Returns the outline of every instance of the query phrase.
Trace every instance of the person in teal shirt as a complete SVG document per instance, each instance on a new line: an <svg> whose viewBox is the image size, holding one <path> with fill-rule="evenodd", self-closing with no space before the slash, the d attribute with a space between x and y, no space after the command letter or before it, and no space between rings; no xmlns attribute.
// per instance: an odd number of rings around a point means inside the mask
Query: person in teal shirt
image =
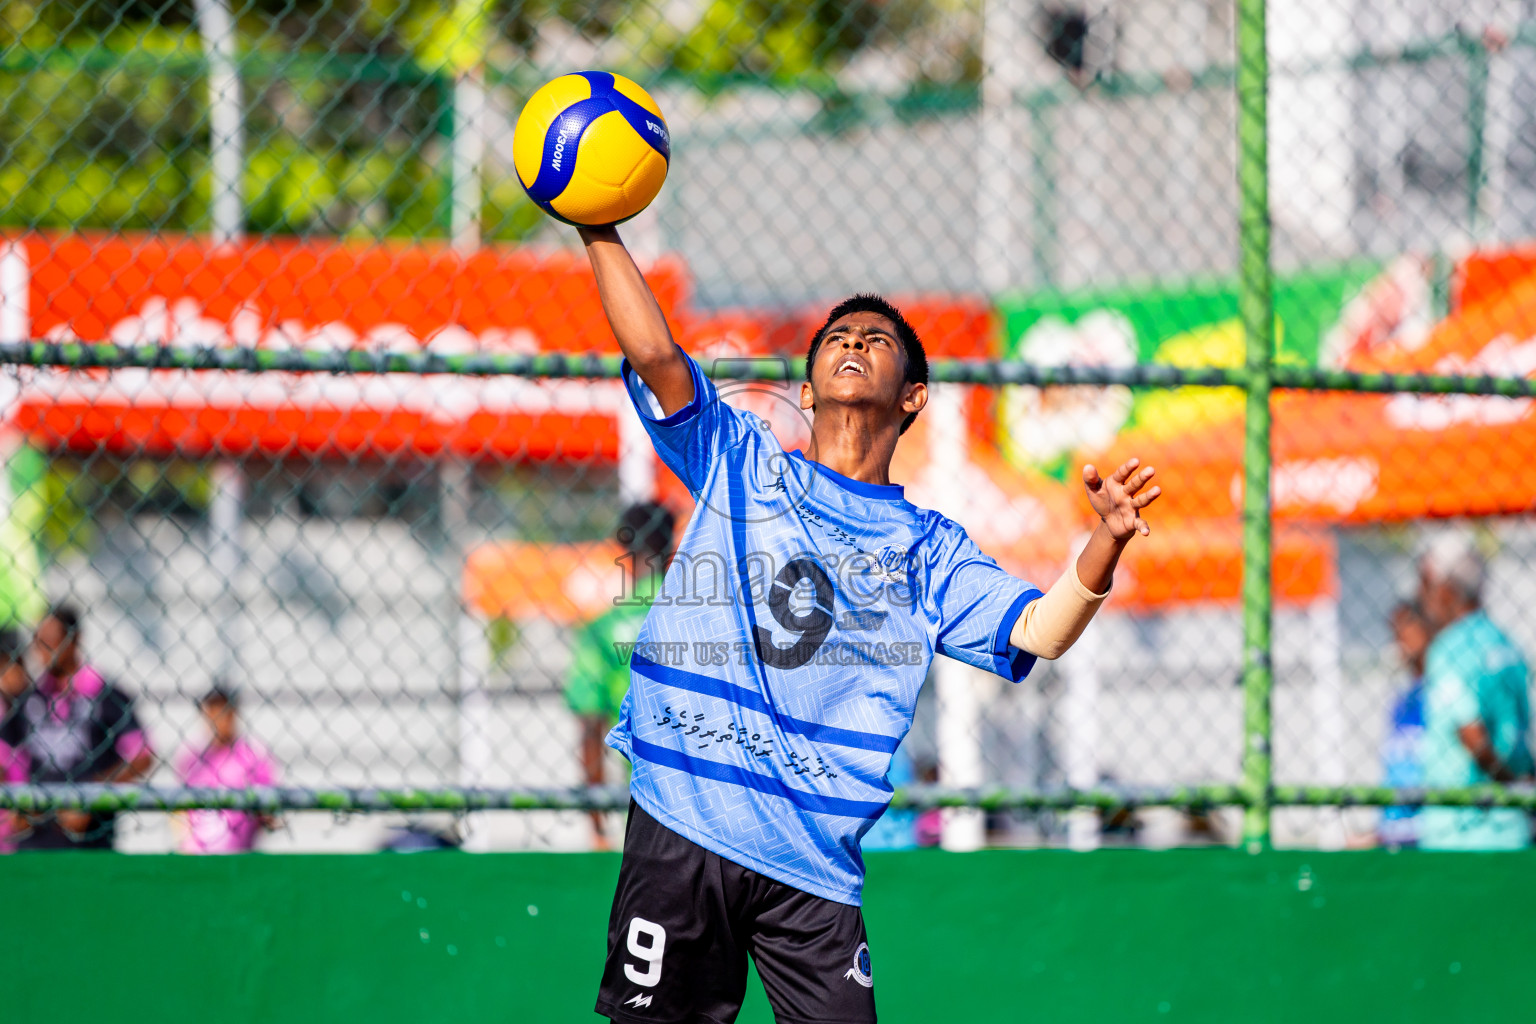
<svg viewBox="0 0 1536 1024"><path fill-rule="evenodd" d="M675 517L666 507L650 502L627 507L621 516L616 537L625 550L626 595L620 595L611 609L582 626L572 645L572 659L565 678L564 695L568 707L580 722L580 759L585 785L604 785L605 736L616 720L630 681L629 657L667 565L675 530ZM596 848L609 848L600 812L591 813Z"/></svg>
<svg viewBox="0 0 1536 1024"><path fill-rule="evenodd" d="M1420 563L1424 612L1439 630L1426 656L1423 701L1423 782L1428 789L1511 782L1531 775L1532 759L1528 741L1530 718L1527 665L1521 653L1481 609L1486 564L1467 536L1447 533L1434 540ZM1419 848L1437 850L1505 850L1531 846L1530 816L1520 809L1475 809L1425 808L1419 819Z"/></svg>

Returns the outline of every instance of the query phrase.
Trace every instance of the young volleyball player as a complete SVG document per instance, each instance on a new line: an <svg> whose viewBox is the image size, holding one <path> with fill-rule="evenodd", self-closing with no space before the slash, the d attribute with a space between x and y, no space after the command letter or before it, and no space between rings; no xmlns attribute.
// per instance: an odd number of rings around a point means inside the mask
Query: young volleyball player
<svg viewBox="0 0 1536 1024"><path fill-rule="evenodd" d="M895 445L927 401L928 364L919 338L897 309L876 296L855 296L837 305L811 340L799 404L813 416L809 451L785 453L763 420L725 405L695 362L674 343L659 307L614 228L581 229L608 318L624 354L623 381L660 456L697 497L697 507L631 655L631 685L608 743L632 761L631 806L596 1012L616 1021L729 1022L742 1004L750 954L780 1024L875 1021L871 963L860 909L863 872L859 841L890 801L889 761L909 727L932 657L940 653L1019 682L1039 657L1056 658L1074 642L1106 596L1119 555L1134 534L1149 532L1140 512L1160 493L1134 459L1106 477L1084 466L1086 496L1101 520L1075 563L1047 593L1006 573L946 517L911 505L887 475Z"/></svg>

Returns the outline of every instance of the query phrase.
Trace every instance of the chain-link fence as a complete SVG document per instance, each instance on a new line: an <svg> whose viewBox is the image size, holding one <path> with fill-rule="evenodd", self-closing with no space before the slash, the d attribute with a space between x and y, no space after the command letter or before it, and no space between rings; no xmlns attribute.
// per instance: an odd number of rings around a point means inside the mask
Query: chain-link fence
<svg viewBox="0 0 1536 1024"><path fill-rule="evenodd" d="M892 467L913 502L949 514L1011 571L1049 585L1090 523L1076 468L1135 454L1157 467L1166 492L1120 567L1114 596L1076 649L1014 687L940 659L893 769L899 801L871 842L1044 843L1263 841L1292 844L1411 843L1422 823L1409 804L1534 801L1522 786L1467 789L1497 774L1530 775L1524 652L1536 652L1530 616L1536 327L1536 2L1297 0L1268 12L1253 0L985 4L979 0L510 2L38 0L8 3L0 20L0 311L6 458L0 597L5 804L24 808L0 844L82 834L124 848L343 848L466 842L475 847L586 847L622 800L623 763L597 746L623 686L626 508L655 502L684 525L693 499L656 459L617 381L617 352L574 235L526 201L511 162L512 123L533 88L575 67L608 67L645 83L666 113L673 140L670 180L654 205L624 229L680 342L795 449L805 424L775 411L827 306L857 289L890 293L925 338L939 384ZM1448 575L1501 632L1457 648L1477 612L1445 607ZM1514 665L1446 697L1454 662ZM1481 724L1498 763L1469 761L1467 724ZM1452 822L1480 842L1510 819ZM78 615L79 667L63 639Z"/></svg>

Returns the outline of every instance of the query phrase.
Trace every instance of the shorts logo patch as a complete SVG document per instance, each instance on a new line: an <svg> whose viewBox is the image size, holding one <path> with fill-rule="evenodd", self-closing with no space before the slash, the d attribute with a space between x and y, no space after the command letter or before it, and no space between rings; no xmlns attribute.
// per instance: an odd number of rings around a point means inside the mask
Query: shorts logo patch
<svg viewBox="0 0 1536 1024"><path fill-rule="evenodd" d="M845 979L852 979L867 988L872 987L871 961L867 943L861 943L856 951L852 968L844 975Z"/></svg>

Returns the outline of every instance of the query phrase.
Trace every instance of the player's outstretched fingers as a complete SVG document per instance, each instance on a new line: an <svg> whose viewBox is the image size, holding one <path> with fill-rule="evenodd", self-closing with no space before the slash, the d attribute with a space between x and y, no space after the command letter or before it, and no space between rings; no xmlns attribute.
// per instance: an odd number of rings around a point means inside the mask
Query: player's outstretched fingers
<svg viewBox="0 0 1536 1024"><path fill-rule="evenodd" d="M1125 489L1126 495L1135 495L1147 482L1151 480L1155 472L1155 468L1148 466L1131 475L1126 482Z"/></svg>
<svg viewBox="0 0 1536 1024"><path fill-rule="evenodd" d="M1093 464L1085 464L1083 468L1083 480L1086 487L1091 491L1097 492L1102 488L1104 481Z"/></svg>
<svg viewBox="0 0 1536 1024"><path fill-rule="evenodd" d="M1154 487L1135 496L1133 502L1133 506L1138 510L1146 507L1156 500L1161 493L1160 487Z"/></svg>
<svg viewBox="0 0 1536 1024"><path fill-rule="evenodd" d="M1124 483L1139 464L1139 459L1133 457L1120 466L1112 475L1111 479L1118 483Z"/></svg>

